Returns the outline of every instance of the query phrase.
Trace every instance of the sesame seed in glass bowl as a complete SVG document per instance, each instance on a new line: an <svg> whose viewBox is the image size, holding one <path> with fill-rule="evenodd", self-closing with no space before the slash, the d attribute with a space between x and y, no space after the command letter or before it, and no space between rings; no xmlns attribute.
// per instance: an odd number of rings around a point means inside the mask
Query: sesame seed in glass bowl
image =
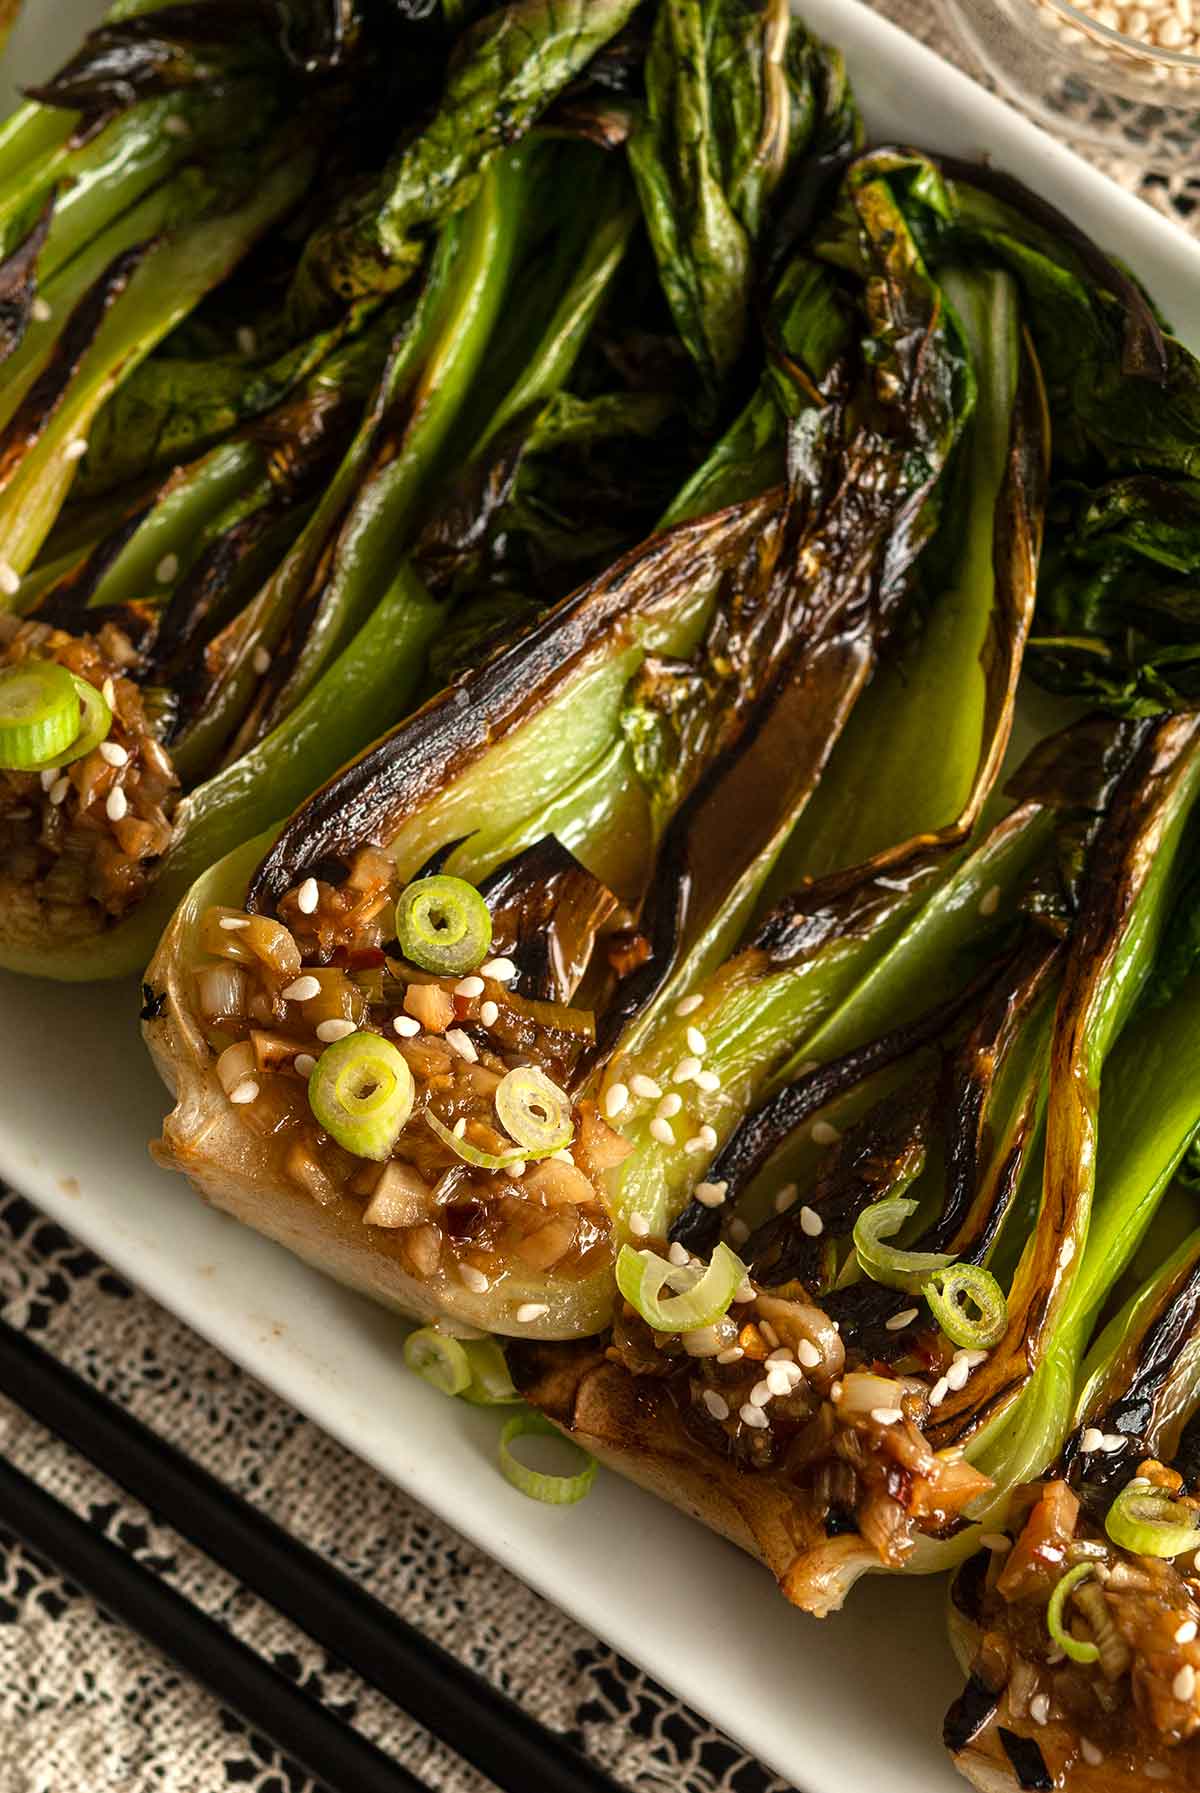
<svg viewBox="0 0 1200 1793"><path fill-rule="evenodd" d="M944 0L967 47L1001 90L1060 136L1104 146L1111 152L1163 170L1200 160L1200 0L1001 0Z"/></svg>

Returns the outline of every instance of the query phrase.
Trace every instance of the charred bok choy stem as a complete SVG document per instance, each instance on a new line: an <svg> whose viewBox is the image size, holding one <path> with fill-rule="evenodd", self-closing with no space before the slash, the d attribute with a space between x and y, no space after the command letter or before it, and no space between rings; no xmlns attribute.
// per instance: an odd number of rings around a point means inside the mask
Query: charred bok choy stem
<svg viewBox="0 0 1200 1793"><path fill-rule="evenodd" d="M881 630L904 608L908 570L928 538L924 524L974 396L967 343L895 211L881 203L864 232L863 267L853 276L814 267L808 307L791 308L796 482L653 536L377 744L291 820L251 879L243 857L196 886L165 937L147 981L167 998L149 1038L178 1099L160 1154L191 1173L211 1196L411 1313L446 1313L493 1329L559 1335L597 1330L611 1310L614 1240L600 1178L626 1150L594 1107L599 1071L621 1032L655 1007L692 951L713 952L738 926L811 792L872 667ZM399 1038L418 1078L418 1102L381 1175L313 1126L303 1074L318 1057L326 1014L303 995L334 965L347 1009L328 1019ZM422 870L464 879L490 902L502 981L490 959L422 995L410 987L421 972L393 946L392 906ZM492 1116L491 1093L515 1053L532 1059L571 1100L567 1149L576 1161L531 1161ZM279 1044L253 1077L255 1099L231 1100L226 1084L246 1071L267 1011ZM267 994L251 943L272 939L290 974ZM372 1205L378 1188L404 1190L403 1203ZM350 974L359 967L383 974L360 989Z"/></svg>
<svg viewBox="0 0 1200 1793"><path fill-rule="evenodd" d="M1077 894L1049 883L1058 853L1043 858L1017 912L990 902L992 942L980 926L975 972L934 1007L911 1015L890 1004L899 1024L836 1058L807 1067L732 1134L695 1206L709 1222L708 1191L749 1278L710 1341L665 1337L636 1303L616 1321L609 1348L511 1352L516 1385L590 1450L676 1497L763 1557L792 1601L820 1615L834 1609L868 1567L936 1569L969 1548L978 1528L961 1524L983 1508L1004 1470L1006 1428L1017 1430L1040 1392L1037 1374L1070 1317L1091 1216L1100 1074L1147 979L1170 912L1180 841L1200 791L1200 731L1188 716L1123 734L1125 770L1087 830L1088 854ZM978 852L993 853L1016 830L1038 838L1036 806L1026 804ZM670 1260L685 1269L714 1248L692 1228L675 1239ZM1108 1274L1119 1274L1130 1246L1119 1225L1108 1232ZM1103 1298L1105 1260L1090 1262L1087 1302ZM1064 816L1060 847L1077 832Z"/></svg>
<svg viewBox="0 0 1200 1793"><path fill-rule="evenodd" d="M1196 1737L1200 1724L1200 1589L1195 1558L1200 1544L1200 1505L1197 1501L1197 1414L1200 1409L1200 1240L1193 1234L1111 1320L1089 1352L1069 1438L1041 1479L1016 1489L1004 1528L988 1538L989 1549L965 1563L955 1578L949 1612L952 1639L969 1680L945 1721L945 1741L962 1773L989 1793L1033 1787L1061 1787L1069 1793L1112 1793L1155 1786L1184 1790L1197 1785Z"/></svg>

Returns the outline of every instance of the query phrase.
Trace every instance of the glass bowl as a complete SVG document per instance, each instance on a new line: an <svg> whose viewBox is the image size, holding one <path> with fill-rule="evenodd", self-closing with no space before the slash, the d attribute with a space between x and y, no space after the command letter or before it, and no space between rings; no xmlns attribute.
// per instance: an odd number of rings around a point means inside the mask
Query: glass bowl
<svg viewBox="0 0 1200 1793"><path fill-rule="evenodd" d="M1151 168L1168 169L1200 162L1200 55L1159 46L1101 23L1066 0L945 0L945 6L969 50L1000 89L1060 136L1103 146L1112 154L1134 159ZM1156 19L1176 10L1171 0L1144 0L1140 7L1108 5L1105 10L1111 18ZM1196 0L1196 24L1200 28L1200 0Z"/></svg>

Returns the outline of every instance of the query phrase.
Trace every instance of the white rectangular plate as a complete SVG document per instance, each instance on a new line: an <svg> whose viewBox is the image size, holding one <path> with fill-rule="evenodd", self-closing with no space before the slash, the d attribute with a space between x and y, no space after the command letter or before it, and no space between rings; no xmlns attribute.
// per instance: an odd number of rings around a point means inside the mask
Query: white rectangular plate
<svg viewBox="0 0 1200 1793"><path fill-rule="evenodd" d="M0 1172L88 1245L362 1457L717 1723L806 1793L948 1793L961 1784L940 1751L940 1719L958 1681L942 1629L942 1582L878 1577L855 1591L848 1611L819 1625L787 1607L762 1571L731 1547L612 1475L602 1473L585 1507L558 1511L532 1504L503 1483L495 1468L496 1417L442 1399L403 1370L396 1321L196 1200L183 1183L152 1167L145 1144L158 1130L165 1099L137 1036L137 995L131 987L59 988L0 976ZM804 17L844 50L874 140L904 140L992 162L1018 175L1135 267L1178 329L1200 339L1200 251L1177 230L854 0L805 0ZM99 10L96 0L29 0L8 70L13 79L31 79L57 65Z"/></svg>

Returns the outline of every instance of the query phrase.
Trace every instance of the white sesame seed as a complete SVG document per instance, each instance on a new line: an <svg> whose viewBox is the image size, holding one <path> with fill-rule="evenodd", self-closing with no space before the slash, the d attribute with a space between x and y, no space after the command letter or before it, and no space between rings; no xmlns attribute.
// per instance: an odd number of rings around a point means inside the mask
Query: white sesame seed
<svg viewBox="0 0 1200 1793"><path fill-rule="evenodd" d="M609 1119L614 1119L623 1112L629 1102L629 1089L624 1083L618 1082L611 1085L605 1094L604 1103L605 1116Z"/></svg>
<svg viewBox="0 0 1200 1793"><path fill-rule="evenodd" d="M1060 1645L1055 1644L1047 1651L1046 1661L1049 1666L1056 1666L1062 1663L1066 1659L1064 1651Z"/></svg>
<svg viewBox="0 0 1200 1793"><path fill-rule="evenodd" d="M489 977L499 982L510 982L517 976L517 969L512 960L506 957L498 957L484 963L480 968L480 973L485 977Z"/></svg>
<svg viewBox="0 0 1200 1793"><path fill-rule="evenodd" d="M52 320L53 313L52 308L45 298L39 295L33 299L30 310L33 321L40 323L46 323Z"/></svg>
<svg viewBox="0 0 1200 1793"><path fill-rule="evenodd" d="M21 577L7 560L0 559L0 591L9 596L14 596L19 591L21 584Z"/></svg>
<svg viewBox="0 0 1200 1793"><path fill-rule="evenodd" d="M936 1381L929 1395L929 1404L932 1409L941 1405L948 1391L948 1383L944 1375Z"/></svg>
<svg viewBox="0 0 1200 1793"><path fill-rule="evenodd" d="M697 1137L701 1144L702 1149L709 1151L714 1151L718 1143L718 1136L715 1129L709 1123L703 1123L699 1128Z"/></svg>
<svg viewBox="0 0 1200 1793"><path fill-rule="evenodd" d="M885 1323L885 1329L893 1331L900 1331L910 1325L918 1316L919 1311L915 1306L905 1309L889 1318Z"/></svg>
<svg viewBox="0 0 1200 1793"><path fill-rule="evenodd" d="M698 1134L688 1138L684 1143L684 1151L689 1155L700 1155L706 1148L703 1140Z"/></svg>
<svg viewBox="0 0 1200 1793"><path fill-rule="evenodd" d="M652 1138L659 1143L668 1146L672 1146L676 1143L674 1131L669 1122L661 1117L656 1117L650 1121L649 1132Z"/></svg>
<svg viewBox="0 0 1200 1793"><path fill-rule="evenodd" d="M945 1373L944 1379L948 1388L957 1392L962 1390L965 1386L970 1374L970 1366L963 1360L955 1360L950 1366Z"/></svg>
<svg viewBox="0 0 1200 1793"><path fill-rule="evenodd" d="M460 1266L460 1276L465 1286L473 1292L481 1294L487 1291L490 1287L490 1281L487 1275L474 1266L465 1263Z"/></svg>
<svg viewBox="0 0 1200 1793"><path fill-rule="evenodd" d="M691 1052L701 1057L707 1049L707 1042L704 1035L696 1026L692 1025L686 1031L686 1042Z"/></svg>
<svg viewBox="0 0 1200 1793"><path fill-rule="evenodd" d="M756 1299L756 1293L750 1280L746 1277L735 1292L732 1299L734 1304L742 1305L752 1302Z"/></svg>
<svg viewBox="0 0 1200 1793"><path fill-rule="evenodd" d="M471 975L460 980L454 987L454 993L468 999L472 999L483 994L484 988L484 980L476 975Z"/></svg>
<svg viewBox="0 0 1200 1793"><path fill-rule="evenodd" d="M700 1070L694 1080L697 1088L706 1093L713 1093L721 1088L721 1080L717 1074L709 1070Z"/></svg>
<svg viewBox="0 0 1200 1793"><path fill-rule="evenodd" d="M402 1038L413 1038L421 1032L421 1025L416 1019L405 1014L396 1016L392 1024L394 1032Z"/></svg>
<svg viewBox="0 0 1200 1793"><path fill-rule="evenodd" d="M40 782L43 792L49 792L61 776L57 768L47 768L40 773Z"/></svg>
<svg viewBox="0 0 1200 1793"><path fill-rule="evenodd" d="M758 1324L760 1334L771 1349L776 1349L780 1347L779 1337L773 1326L768 1321L760 1319Z"/></svg>
<svg viewBox="0 0 1200 1793"><path fill-rule="evenodd" d="M254 1102L259 1094L259 1086L256 1080L252 1078L246 1078L237 1084L230 1093L229 1098L230 1102L236 1105L245 1105Z"/></svg>
<svg viewBox="0 0 1200 1793"><path fill-rule="evenodd" d="M164 133L176 138L186 138L191 136L192 132L191 126L187 119L176 113L172 113L163 120L162 127Z"/></svg>
<svg viewBox="0 0 1200 1793"><path fill-rule="evenodd" d="M248 928L250 924L248 916L228 916L220 919L219 926L222 931L235 932Z"/></svg>
<svg viewBox="0 0 1200 1793"><path fill-rule="evenodd" d="M549 1311L549 1304L540 1302L527 1302L518 1306L515 1317L520 1324L530 1323L546 1315Z"/></svg>
<svg viewBox="0 0 1200 1793"><path fill-rule="evenodd" d="M69 777L61 774L56 780L49 791L49 800L53 806L60 806L65 800L71 787Z"/></svg>
<svg viewBox="0 0 1200 1793"><path fill-rule="evenodd" d="M465 1117L460 1117L454 1124L452 1130L453 1134L456 1138L461 1139L465 1137L467 1123Z"/></svg>
<svg viewBox="0 0 1200 1793"><path fill-rule="evenodd" d="M801 1207L799 1217L801 1228L805 1235L811 1237L818 1237L823 1233L824 1223L819 1214L806 1204Z"/></svg>
<svg viewBox="0 0 1200 1793"><path fill-rule="evenodd" d="M761 1409L747 1402L739 1409L739 1416L742 1422L753 1429L766 1429L769 1423L767 1416Z"/></svg>
<svg viewBox="0 0 1200 1793"><path fill-rule="evenodd" d="M750 1391L748 1403L757 1408L765 1407L773 1397L773 1392L765 1378L754 1384Z"/></svg>
<svg viewBox="0 0 1200 1793"><path fill-rule="evenodd" d="M469 1063L477 1062L478 1054L473 1043L463 1029L453 1028L446 1031L443 1037L452 1050Z"/></svg>
<svg viewBox="0 0 1200 1793"><path fill-rule="evenodd" d="M170 584L177 578L180 568L180 560L178 555L172 552L163 556L158 563L155 570L156 580L161 584Z"/></svg>
<svg viewBox="0 0 1200 1793"><path fill-rule="evenodd" d="M1190 1702L1195 1695L1197 1678L1195 1668L1190 1664L1185 1664L1177 1673L1172 1683L1172 1691L1174 1698L1182 1702Z"/></svg>
<svg viewBox="0 0 1200 1793"><path fill-rule="evenodd" d="M482 1025L486 1028L494 1027L499 1017L499 1006L495 1001L487 1000L481 1005L479 1017Z"/></svg>
<svg viewBox="0 0 1200 1793"><path fill-rule="evenodd" d="M319 979L310 974L304 974L297 978L282 990L281 995L285 1000L306 1001L320 994L322 986Z"/></svg>
<svg viewBox="0 0 1200 1793"><path fill-rule="evenodd" d="M1104 1452L1111 1455L1116 1454L1123 1450L1127 1442L1126 1438L1121 1434L1110 1433L1103 1436L1101 1448Z"/></svg>
<svg viewBox="0 0 1200 1793"><path fill-rule="evenodd" d="M556 1161L563 1162L574 1167L575 1163L574 1157L569 1149L563 1148L552 1153L551 1156Z"/></svg>
<svg viewBox="0 0 1200 1793"><path fill-rule="evenodd" d="M636 1073L631 1077L629 1087L633 1095L640 1099L657 1100L663 1093L661 1086L656 1080L642 1073Z"/></svg>
<svg viewBox="0 0 1200 1793"><path fill-rule="evenodd" d="M794 1362L793 1354L790 1348L786 1346L778 1345L768 1354L767 1363ZM760 1322L760 1331L765 1334L765 1327L766 1323ZM772 1335L777 1337L774 1333L772 1328Z"/></svg>
<svg viewBox="0 0 1200 1793"><path fill-rule="evenodd" d="M298 1074L306 1079L310 1077L316 1066L316 1059L312 1054L302 1053L297 1055L294 1061L294 1067Z"/></svg>
<svg viewBox="0 0 1200 1793"><path fill-rule="evenodd" d="M630 1214L628 1223L630 1232L636 1237L646 1237L650 1231L650 1222L644 1214L636 1211Z"/></svg>
<svg viewBox="0 0 1200 1793"><path fill-rule="evenodd" d="M744 1354L743 1348L736 1345L718 1353L716 1361L720 1364L728 1364L740 1360Z"/></svg>
<svg viewBox="0 0 1200 1793"><path fill-rule="evenodd" d="M1104 1754L1088 1737L1080 1737L1080 1744L1081 1753L1085 1762L1092 1766L1100 1765L1104 1760Z"/></svg>
<svg viewBox="0 0 1200 1793"><path fill-rule="evenodd" d="M1001 890L999 885L994 885L985 892L978 905L978 913L983 917L989 917L996 913L1001 899Z"/></svg>
<svg viewBox="0 0 1200 1793"><path fill-rule="evenodd" d="M841 1134L838 1128L827 1121L819 1120L813 1123L811 1130L811 1138L815 1144L823 1146L833 1145L840 1140Z"/></svg>
<svg viewBox="0 0 1200 1793"><path fill-rule="evenodd" d="M668 1093L662 1097L656 1112L657 1118L669 1120L674 1118L680 1111L682 1107L682 1098L676 1093Z"/></svg>
<svg viewBox="0 0 1200 1793"><path fill-rule="evenodd" d="M989 1354L989 1350L974 1348L959 1348L954 1354L955 1361L964 1361L970 1369L978 1367L987 1361Z"/></svg>
<svg viewBox="0 0 1200 1793"><path fill-rule="evenodd" d="M355 1023L345 1019L329 1019L319 1024L316 1029L317 1038L324 1043L334 1043L348 1036L356 1031Z"/></svg>
<svg viewBox="0 0 1200 1793"><path fill-rule="evenodd" d="M1005 1554L1012 1548L1012 1540L1006 1535L1002 1533L985 1533L980 1536L979 1542L982 1548L994 1554Z"/></svg>
<svg viewBox="0 0 1200 1793"><path fill-rule="evenodd" d="M701 1061L696 1057L690 1056L684 1058L676 1065L672 1074L672 1083L683 1083L691 1081L702 1069Z"/></svg>
<svg viewBox="0 0 1200 1793"><path fill-rule="evenodd" d="M718 1182L701 1182L696 1185L693 1193L696 1200L704 1206L712 1208L719 1207L724 1203L727 1189L727 1181Z"/></svg>
<svg viewBox="0 0 1200 1793"><path fill-rule="evenodd" d="M1080 1449L1086 1453L1092 1453L1102 1449L1104 1436L1100 1430L1092 1425L1083 1430L1080 1439Z"/></svg>
<svg viewBox="0 0 1200 1793"><path fill-rule="evenodd" d="M87 454L88 444L86 438L75 438L67 443L62 451L64 459L70 461L79 460Z"/></svg>
<svg viewBox="0 0 1200 1793"><path fill-rule="evenodd" d="M117 742L105 740L99 743L98 750L105 762L111 766L119 768L127 764L129 757L128 751Z"/></svg>
<svg viewBox="0 0 1200 1793"><path fill-rule="evenodd" d="M811 1341L801 1338L796 1347L796 1356L799 1364L806 1369L815 1369L822 1361L821 1353Z"/></svg>
<svg viewBox="0 0 1200 1793"><path fill-rule="evenodd" d="M111 821L118 822L126 817L128 810L128 801L124 791L120 785L114 785L107 798L105 806L106 814Z"/></svg>
<svg viewBox="0 0 1200 1793"><path fill-rule="evenodd" d="M766 1380L769 1391L774 1397L786 1397L791 1394L801 1376L798 1366L791 1366L790 1373L788 1367L781 1363L773 1366L768 1372Z"/></svg>
<svg viewBox="0 0 1200 1793"><path fill-rule="evenodd" d="M735 1246L740 1246L746 1243L750 1235L750 1229L747 1223L736 1216L729 1223L727 1231L730 1242ZM714 1203L709 1205L719 1205Z"/></svg>
<svg viewBox="0 0 1200 1793"><path fill-rule="evenodd" d="M675 1015L682 1018L693 1012L702 1004L703 998L700 993L692 993L680 1000L675 1007Z"/></svg>
<svg viewBox="0 0 1200 1793"><path fill-rule="evenodd" d="M270 650L260 643L255 646L251 658L252 669L257 676L262 677L269 671L272 663L272 656Z"/></svg>
<svg viewBox="0 0 1200 1793"><path fill-rule="evenodd" d="M787 1211L798 1199L799 1192L796 1184L788 1184L779 1190L775 1196L774 1205L776 1213L781 1214Z"/></svg>
<svg viewBox="0 0 1200 1793"><path fill-rule="evenodd" d="M1039 1692L1032 1697L1029 1707L1030 1715L1036 1725L1040 1726L1046 1724L1049 1714L1049 1696L1044 1692Z"/></svg>
<svg viewBox="0 0 1200 1793"><path fill-rule="evenodd" d="M105 678L101 687L101 694L104 702L110 710L115 709L116 703L115 681L111 675Z"/></svg>
<svg viewBox="0 0 1200 1793"><path fill-rule="evenodd" d="M870 1410L870 1417L875 1423L885 1426L889 1426L898 1422L902 1417L900 1409L892 1407L877 1407Z"/></svg>
<svg viewBox="0 0 1200 1793"><path fill-rule="evenodd" d="M728 1404L716 1390L706 1389L703 1395L703 1401L709 1413L715 1420L722 1421L728 1418L729 1412Z"/></svg>
<svg viewBox="0 0 1200 1793"><path fill-rule="evenodd" d="M843 1398L844 1390L842 1380L836 1379L830 1385L829 1395L831 1402L835 1405L839 1404Z"/></svg>
<svg viewBox="0 0 1200 1793"><path fill-rule="evenodd" d="M674 1265L681 1267L690 1264L690 1255L686 1248L676 1240L670 1244L668 1252L668 1259Z"/></svg>
<svg viewBox="0 0 1200 1793"><path fill-rule="evenodd" d="M315 878L309 876L299 886L296 899L298 909L302 914L309 915L316 910L319 900L319 891Z"/></svg>
<svg viewBox="0 0 1200 1793"><path fill-rule="evenodd" d="M243 325L236 330L236 341L239 352L246 357L254 356L257 346L257 337L253 328L247 325Z"/></svg>
<svg viewBox="0 0 1200 1793"><path fill-rule="evenodd" d="M511 1179L518 1180L524 1176L527 1168L527 1163L525 1159L514 1160L507 1168L506 1166L507 1174Z"/></svg>
<svg viewBox="0 0 1200 1793"><path fill-rule="evenodd" d="M1178 1644L1182 1645L1192 1642L1197 1636L1197 1622L1190 1618L1184 1620L1174 1632L1174 1641Z"/></svg>

